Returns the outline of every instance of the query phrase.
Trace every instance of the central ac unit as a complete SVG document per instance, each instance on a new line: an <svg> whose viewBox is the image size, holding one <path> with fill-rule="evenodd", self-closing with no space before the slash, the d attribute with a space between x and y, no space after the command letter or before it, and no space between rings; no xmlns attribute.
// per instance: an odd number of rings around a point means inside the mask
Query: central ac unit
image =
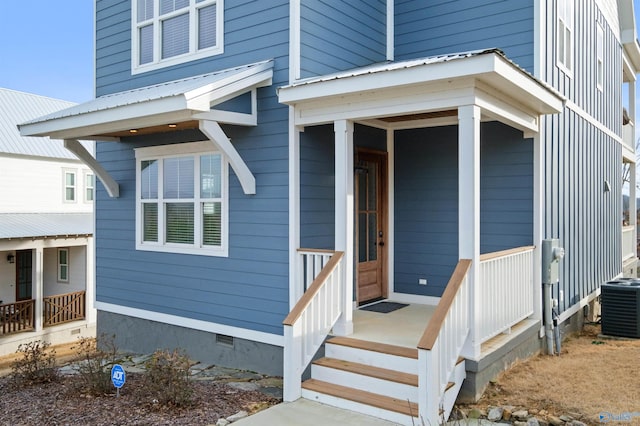
<svg viewBox="0 0 640 426"><path fill-rule="evenodd" d="M602 284L601 293L601 315L602 333L606 335L635 338L640 338L640 280L636 279L619 279Z"/></svg>

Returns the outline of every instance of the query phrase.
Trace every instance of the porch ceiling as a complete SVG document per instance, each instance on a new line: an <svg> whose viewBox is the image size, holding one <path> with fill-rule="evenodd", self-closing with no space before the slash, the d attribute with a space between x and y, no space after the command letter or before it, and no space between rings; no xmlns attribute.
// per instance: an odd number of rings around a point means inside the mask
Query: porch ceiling
<svg viewBox="0 0 640 426"><path fill-rule="evenodd" d="M295 124L301 126L329 123L339 119L367 122L380 127L391 128L428 125L431 120L436 126L457 121L457 108L466 105L478 105L482 108L483 119L502 121L525 132L537 132L539 115L561 112L564 101L563 97L506 58L498 48L401 62L383 64L300 81L278 90L279 101L295 107Z"/></svg>

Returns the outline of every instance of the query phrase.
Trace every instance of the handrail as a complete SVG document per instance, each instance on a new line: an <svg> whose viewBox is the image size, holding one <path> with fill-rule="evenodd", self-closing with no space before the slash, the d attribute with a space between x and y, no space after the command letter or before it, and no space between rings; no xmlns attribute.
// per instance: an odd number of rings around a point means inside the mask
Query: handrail
<svg viewBox="0 0 640 426"><path fill-rule="evenodd" d="M432 350L438 336L440 330L453 303L454 299L468 272L471 266L471 259L460 259L452 275L440 300L433 315L428 324L417 346L417 349Z"/></svg>
<svg viewBox="0 0 640 426"><path fill-rule="evenodd" d="M535 249L535 246L524 246L505 250L503 250L489 253L481 254L479 258L480 261L486 261L506 256L518 254L524 252Z"/></svg>
<svg viewBox="0 0 640 426"><path fill-rule="evenodd" d="M316 249L302 248L298 248L297 251L299 253L304 252L317 253L321 253L332 254L337 253L333 250L329 249Z"/></svg>
<svg viewBox="0 0 640 426"><path fill-rule="evenodd" d="M312 283L287 316L283 322L283 325L288 326L293 326L311 302L313 298L320 290L326 280L336 268L345 253L337 250L329 261ZM321 251L319 250L298 250L301 251Z"/></svg>

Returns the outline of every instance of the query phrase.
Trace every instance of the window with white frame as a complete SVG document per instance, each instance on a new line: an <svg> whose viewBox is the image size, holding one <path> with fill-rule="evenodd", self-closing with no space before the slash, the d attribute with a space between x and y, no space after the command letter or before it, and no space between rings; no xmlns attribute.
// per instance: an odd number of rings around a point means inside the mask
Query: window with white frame
<svg viewBox="0 0 640 426"><path fill-rule="evenodd" d="M69 249L65 248L58 248L58 275L57 280L60 282L69 282Z"/></svg>
<svg viewBox="0 0 640 426"><path fill-rule="evenodd" d="M601 91L603 90L604 76L604 31L602 25L598 23L597 27L596 40L596 82L597 88Z"/></svg>
<svg viewBox="0 0 640 426"><path fill-rule="evenodd" d="M94 198L95 182L95 177L92 173L88 173L86 174L85 175L85 202L89 203L93 202Z"/></svg>
<svg viewBox="0 0 640 426"><path fill-rule="evenodd" d="M559 66L569 73L573 71L573 62L574 40L573 32L574 26L574 0L557 0L557 61Z"/></svg>
<svg viewBox="0 0 640 426"><path fill-rule="evenodd" d="M146 250L219 256L227 256L227 163L221 153L212 151L210 141L143 148L136 149L137 177L137 227L136 245L138 250Z"/></svg>
<svg viewBox="0 0 640 426"><path fill-rule="evenodd" d="M223 31L224 0L133 0L132 15L132 73L136 73L159 68L218 54L223 52Z"/></svg>
<svg viewBox="0 0 640 426"><path fill-rule="evenodd" d="M64 192L64 202L76 202L76 175L75 171L63 170Z"/></svg>

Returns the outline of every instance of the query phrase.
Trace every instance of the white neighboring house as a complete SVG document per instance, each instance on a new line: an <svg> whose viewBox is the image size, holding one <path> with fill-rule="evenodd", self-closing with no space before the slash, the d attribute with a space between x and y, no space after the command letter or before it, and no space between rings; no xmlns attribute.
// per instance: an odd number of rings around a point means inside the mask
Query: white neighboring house
<svg viewBox="0 0 640 426"><path fill-rule="evenodd" d="M34 340L41 340L56 344L74 341L80 336L95 336L96 314L93 305L95 289L94 276L93 208L94 204L95 178L92 171L64 148L62 141L45 138L20 136L16 124L68 107L74 103L31 94L0 88L0 305L0 356L15 352L19 344ZM88 149L93 153L93 142L83 142Z"/></svg>

